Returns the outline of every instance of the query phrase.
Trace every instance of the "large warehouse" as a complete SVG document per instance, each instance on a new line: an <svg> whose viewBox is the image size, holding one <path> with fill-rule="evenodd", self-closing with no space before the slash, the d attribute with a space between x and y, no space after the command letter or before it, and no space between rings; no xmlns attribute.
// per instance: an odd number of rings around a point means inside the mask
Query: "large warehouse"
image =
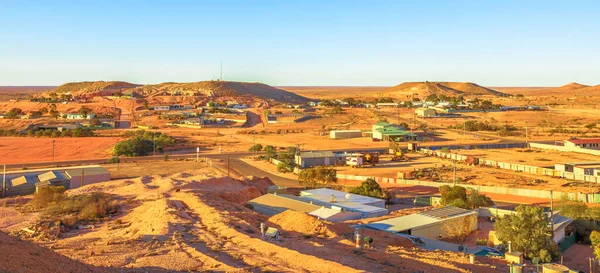
<svg viewBox="0 0 600 273"><path fill-rule="evenodd" d="M454 226L464 224L470 225L470 231L477 230L477 212L450 206L439 208L415 214L380 221L367 224L366 226L373 229L380 230L392 233L400 233L432 239L440 239L448 236L446 227Z"/></svg>
<svg viewBox="0 0 600 273"><path fill-rule="evenodd" d="M0 197L5 197L31 194L35 193L37 188L47 186L63 186L67 189L77 188L83 185L106 181L110 181L110 173L104 168L98 165L91 165L87 166L39 169L14 171L6 172L5 176L5 180L0 181L0 183L5 184L6 192L3 192L3 187L0 186Z"/></svg>

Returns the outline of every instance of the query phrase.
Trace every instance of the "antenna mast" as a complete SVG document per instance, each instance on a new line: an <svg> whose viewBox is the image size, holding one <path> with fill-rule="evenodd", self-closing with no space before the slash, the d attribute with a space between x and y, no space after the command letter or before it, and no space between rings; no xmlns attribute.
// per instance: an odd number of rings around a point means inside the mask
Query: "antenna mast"
<svg viewBox="0 0 600 273"><path fill-rule="evenodd" d="M223 81L223 76L222 71L223 67L222 62L221 60L221 65L220 76L220 80Z"/></svg>

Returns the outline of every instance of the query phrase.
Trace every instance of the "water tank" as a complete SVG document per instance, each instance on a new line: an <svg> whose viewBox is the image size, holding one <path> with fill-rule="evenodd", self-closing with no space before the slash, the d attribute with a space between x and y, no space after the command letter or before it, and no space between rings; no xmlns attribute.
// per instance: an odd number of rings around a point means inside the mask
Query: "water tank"
<svg viewBox="0 0 600 273"><path fill-rule="evenodd" d="M522 273L523 271L523 265L521 264L513 264L511 268L511 269L510 273Z"/></svg>
<svg viewBox="0 0 600 273"><path fill-rule="evenodd" d="M558 264L552 263L542 264L542 272L545 273L569 273L569 268L565 266Z"/></svg>

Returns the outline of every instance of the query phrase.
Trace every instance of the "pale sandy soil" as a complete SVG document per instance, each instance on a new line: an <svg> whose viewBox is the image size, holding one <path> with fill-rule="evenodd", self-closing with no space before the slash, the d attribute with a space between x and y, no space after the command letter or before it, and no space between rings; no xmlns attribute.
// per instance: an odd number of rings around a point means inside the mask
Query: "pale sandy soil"
<svg viewBox="0 0 600 273"><path fill-rule="evenodd" d="M364 234L374 237L373 248L358 254L353 254L352 228L346 223L321 222L305 214L291 213L269 219L246 208L241 204L265 191L268 181L242 182L223 177L209 169L203 168L177 174L148 176L96 184L69 191L70 195L96 191L100 191L120 196L124 201L123 207L117 215L107 222L96 224L93 229L67 232L64 238L51 242L38 242L72 259L89 265L133 269L149 268L154 270L193 271L259 272L264 271L289 272L406 272L418 271L427 272L505 272L505 264L495 270L489 267L490 261L482 257L475 265L470 265L466 256L454 253L425 251L410 247L408 241L399 237L381 232L368 231ZM278 228L282 233L282 241L262 240L257 229L261 221ZM120 226L116 223L117 218L124 224Z"/></svg>

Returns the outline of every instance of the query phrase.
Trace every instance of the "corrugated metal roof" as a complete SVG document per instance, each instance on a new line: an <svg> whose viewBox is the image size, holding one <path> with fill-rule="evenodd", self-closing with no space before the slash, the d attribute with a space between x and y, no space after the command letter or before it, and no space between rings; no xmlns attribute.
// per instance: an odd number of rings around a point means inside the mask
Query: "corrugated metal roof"
<svg viewBox="0 0 600 273"><path fill-rule="evenodd" d="M290 195L279 194L275 195L271 194L267 194L258 197L247 202L249 204L257 206L265 206L272 210L276 212L282 212L288 209L296 211L299 211L308 213L316 210L320 208L320 206L315 205L302 201L298 198Z"/></svg>
<svg viewBox="0 0 600 273"><path fill-rule="evenodd" d="M99 167L95 167L85 168L85 172L83 169L76 169L66 170L65 172L69 177L81 176L81 175L83 171L85 176L86 175L90 175L105 174L109 174L108 170L102 167L98 166Z"/></svg>
<svg viewBox="0 0 600 273"><path fill-rule="evenodd" d="M306 152L300 152L300 157L303 158L333 158L334 156L333 152L329 151L319 151L311 152L313 151L308 151Z"/></svg>
<svg viewBox="0 0 600 273"><path fill-rule="evenodd" d="M435 223L440 221L429 217L418 214L409 215L380 221L367 224L368 227L375 229L392 233L397 233L401 232L417 227L425 226L431 224Z"/></svg>
<svg viewBox="0 0 600 273"><path fill-rule="evenodd" d="M600 143L600 138L591 138L587 139L572 139L566 140L569 142L576 144L591 144Z"/></svg>
<svg viewBox="0 0 600 273"><path fill-rule="evenodd" d="M411 229L425 226L440 222L444 219L453 218L474 214L477 212L449 206L420 213L380 221L367 224L368 227L388 232L397 233Z"/></svg>
<svg viewBox="0 0 600 273"><path fill-rule="evenodd" d="M450 206L446 206L448 207L444 207L431 210L422 212L418 214L440 220L461 215L472 214L473 211L467 210L461 208Z"/></svg>
<svg viewBox="0 0 600 273"><path fill-rule="evenodd" d="M300 195L303 196L309 197L313 199L329 202L330 201L330 197L332 194L337 202L346 202L348 201L356 203L367 204L378 203L384 201L383 199L380 199L361 195L339 191L325 188L321 188L315 189L301 191ZM350 199L346 199L346 195L350 195Z"/></svg>

